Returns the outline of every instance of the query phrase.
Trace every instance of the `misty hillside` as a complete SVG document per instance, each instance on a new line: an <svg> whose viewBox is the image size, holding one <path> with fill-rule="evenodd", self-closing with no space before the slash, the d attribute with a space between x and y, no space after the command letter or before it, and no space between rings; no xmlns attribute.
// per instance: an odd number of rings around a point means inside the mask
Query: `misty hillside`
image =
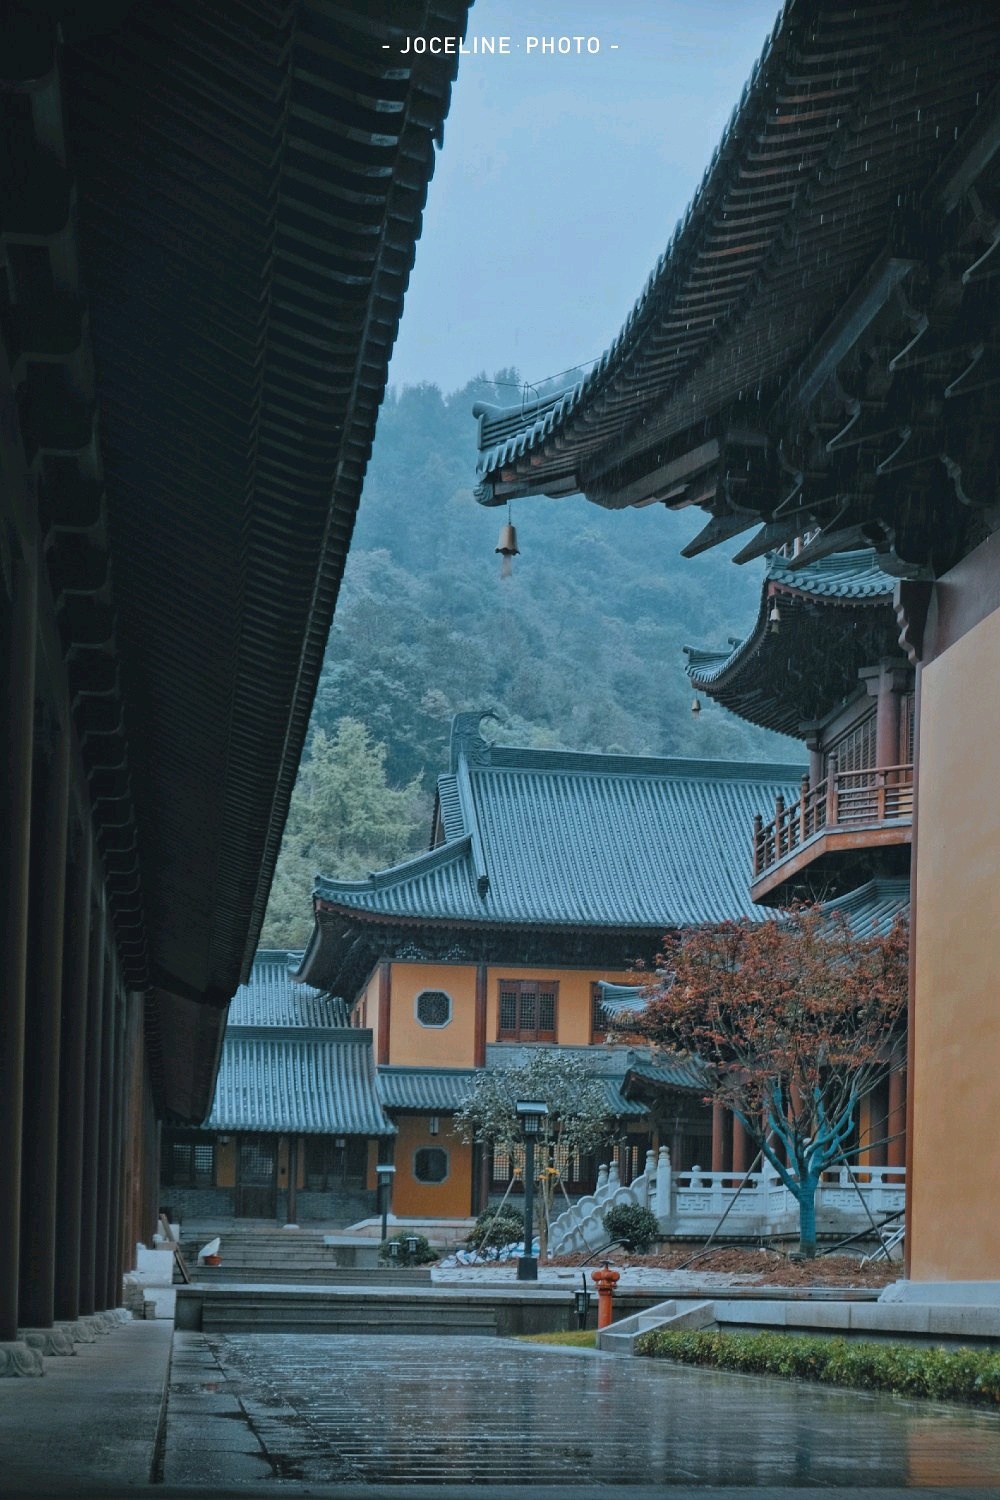
<svg viewBox="0 0 1000 1500"><path fill-rule="evenodd" d="M472 498L475 469L474 399L516 397L518 392L476 382L445 399L434 385L409 388L386 399L315 709L315 723L329 728L343 715L359 718L388 746L389 777L400 782L421 773L429 786L445 763L449 719L458 710L492 706L508 721L503 740L579 750L726 757L801 758L800 746L749 726L711 705L694 717L681 647L688 643L717 645L748 630L758 608L761 568L737 568L720 549L689 562L678 555L683 544L704 523L702 512L674 514L659 506L619 513L607 512L581 499L516 501L512 511L521 550L510 579L501 581L494 549L506 511L482 509Z"/></svg>
<svg viewBox="0 0 1000 1500"><path fill-rule="evenodd" d="M504 581L494 549L506 511L484 509L475 503L475 399L517 400L517 387L479 380L446 397L432 384L389 393L379 418L375 445L313 715L313 729L324 733L315 765L307 755L289 822L264 939L275 944L301 942L309 930L308 893L314 872L359 876L425 844L428 832L429 794L446 761L450 719L457 711L493 707L504 722L489 733L506 743L590 751L725 758L803 759L799 744L750 726L707 702L695 717L684 667L683 644L719 645L748 631L758 611L761 565L737 568L722 547L688 562L679 550L705 520L701 512L675 514L660 506L614 514L579 498L521 500L512 506L521 554ZM353 842L333 833L333 820L358 827ZM405 790L409 815L401 820L399 796ZM364 827L393 829L366 839Z"/></svg>

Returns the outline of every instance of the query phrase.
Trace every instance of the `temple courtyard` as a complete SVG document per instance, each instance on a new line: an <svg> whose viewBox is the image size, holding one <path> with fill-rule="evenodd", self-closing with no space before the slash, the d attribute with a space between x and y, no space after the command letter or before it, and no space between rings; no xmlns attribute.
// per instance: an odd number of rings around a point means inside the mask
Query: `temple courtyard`
<svg viewBox="0 0 1000 1500"><path fill-rule="evenodd" d="M44 1380L7 1381L0 1390L0 1462L5 1500L42 1494L191 1496L338 1495L521 1496L540 1486L551 1500L591 1490L599 1494L731 1496L749 1491L781 1496L837 1488L853 1494L888 1496L919 1488L953 1496L1000 1491L1000 1420L992 1413L761 1378L704 1371L597 1353L475 1337L212 1334L173 1331L169 1323L136 1321L78 1348L75 1357L49 1361Z"/></svg>

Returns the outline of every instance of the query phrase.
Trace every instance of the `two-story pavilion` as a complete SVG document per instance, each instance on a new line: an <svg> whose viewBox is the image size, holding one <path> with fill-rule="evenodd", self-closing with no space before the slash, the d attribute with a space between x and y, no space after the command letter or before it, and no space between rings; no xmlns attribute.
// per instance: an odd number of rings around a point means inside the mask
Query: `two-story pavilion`
<svg viewBox="0 0 1000 1500"><path fill-rule="evenodd" d="M508 1066L530 1046L582 1048L608 1089L609 1109L622 1123L621 1166L627 1175L650 1143L647 1108L622 1094L622 1084L639 1060L626 1048L607 1047L606 984L626 984L636 960L650 961L666 931L727 917L767 915L751 901L749 847L743 831L780 796L790 799L799 783L800 766L608 756L508 748L488 744L479 734L480 714L465 714L454 720L450 769L439 779L430 851L364 881L319 880L314 895L316 926L297 978L345 997L357 1025L371 1029L382 1101L397 1123L395 1213L428 1217L463 1215L509 1181L509 1163L474 1162L471 1149L454 1134L450 1120L478 1069ZM675 1092L673 1122L665 1138L679 1165L706 1163L715 1147L738 1167L747 1165L742 1128L701 1105L698 1074L684 1062L662 1083ZM591 1165L565 1164L568 1186L587 1186Z"/></svg>
<svg viewBox="0 0 1000 1500"><path fill-rule="evenodd" d="M253 956L344 564L457 58L400 56L404 38L416 31L461 33L467 8L460 0L404 0L374 9L360 0L172 0L168 5L49 0L0 7L0 1012L0 1375L43 1373L40 1352L70 1352L79 1317L116 1307L137 1240L150 1240L156 1223L160 1123L201 1121L211 1105L228 1003Z"/></svg>
<svg viewBox="0 0 1000 1500"><path fill-rule="evenodd" d="M983 1143L980 1123L992 1113L1000 1046L994 979L1000 962L996 869L1000 832L992 749L1000 736L1000 699L990 690L1000 657L1000 501L996 398L1000 383L1000 302L996 272L1000 192L1000 12L983 5L927 6L908 0L846 6L827 0L787 3L695 196L618 337L585 379L555 397L516 410L480 407L480 500L497 505L519 496L578 492L611 509L652 503L703 508L708 521L685 549L687 556L754 528L742 560L806 539L788 563L794 573L839 554L874 548L880 569L895 578L902 651L915 670L915 730L908 1264L916 1283L970 1281L995 1300L1000 1168ZM867 667L896 674L895 652ZM886 716L881 755L890 754Z"/></svg>

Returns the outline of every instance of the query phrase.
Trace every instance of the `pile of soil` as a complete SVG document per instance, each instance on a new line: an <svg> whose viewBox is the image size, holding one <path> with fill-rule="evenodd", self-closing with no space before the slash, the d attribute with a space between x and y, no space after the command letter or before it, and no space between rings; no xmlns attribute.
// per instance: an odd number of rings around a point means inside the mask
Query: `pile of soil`
<svg viewBox="0 0 1000 1500"><path fill-rule="evenodd" d="M626 1267L720 1273L742 1277L750 1284L797 1287L830 1286L880 1288L900 1278L902 1269L899 1263L881 1261L862 1267L857 1257L841 1254L821 1255L810 1261L791 1259L783 1252L720 1244L704 1252L692 1251L690 1247L680 1247L648 1255L627 1254L618 1247L608 1255L609 1263L620 1269ZM582 1255L554 1257L545 1264L569 1267L580 1266L586 1258ZM596 1258L590 1265L599 1265L602 1259Z"/></svg>

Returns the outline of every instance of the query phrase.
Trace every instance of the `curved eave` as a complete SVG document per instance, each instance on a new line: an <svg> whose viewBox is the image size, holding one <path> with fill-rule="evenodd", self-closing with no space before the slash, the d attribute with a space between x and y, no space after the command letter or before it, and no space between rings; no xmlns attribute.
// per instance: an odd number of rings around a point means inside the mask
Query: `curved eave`
<svg viewBox="0 0 1000 1500"><path fill-rule="evenodd" d="M685 647L688 676L693 688L750 722L793 737L804 738L806 724L813 724L857 688L857 670L898 651L898 632L893 605L893 580L873 569L870 582L848 584L846 591L810 588L807 576L798 581L794 572L783 565L765 579L757 618L751 633L728 653ZM780 614L777 632L773 631L769 616L776 603Z"/></svg>
<svg viewBox="0 0 1000 1500"><path fill-rule="evenodd" d="M929 249L929 224L910 211L946 167L955 144L975 135L994 104L999 29L986 7L916 7L904 0L850 7L827 0L788 0L698 189L616 340L582 382L528 408L480 409L478 500L490 506L524 495L581 493L611 508L654 501L703 505L719 529L702 546L769 518L785 495L769 480L766 495L731 507L724 463L708 487L669 484L664 477L678 457L737 413L739 424L760 430L800 375L811 390L803 366L820 335L842 337L836 319L883 271L899 281ZM969 161L989 160L977 140Z"/></svg>

